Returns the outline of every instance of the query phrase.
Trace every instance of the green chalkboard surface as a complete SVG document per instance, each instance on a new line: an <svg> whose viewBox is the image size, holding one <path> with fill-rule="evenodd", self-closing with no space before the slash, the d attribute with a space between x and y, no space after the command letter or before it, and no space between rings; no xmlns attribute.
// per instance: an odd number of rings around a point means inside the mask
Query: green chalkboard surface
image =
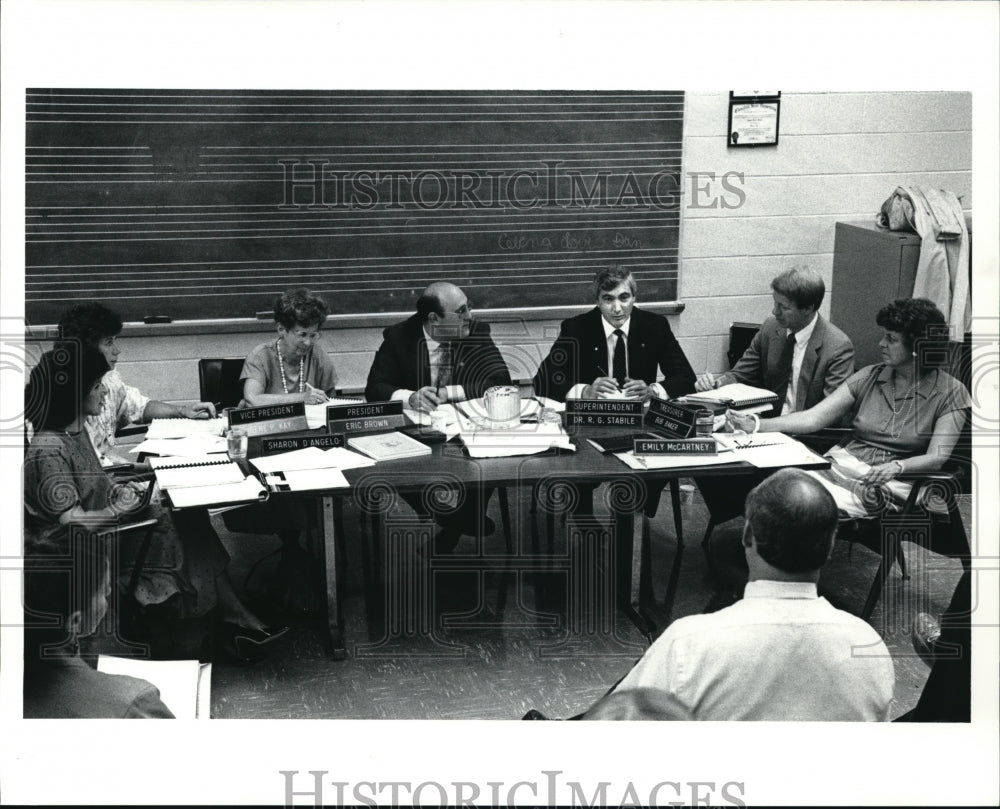
<svg viewBox="0 0 1000 809"><path fill-rule="evenodd" d="M289 286L304 285L326 298L334 315L408 311L427 282L443 278L461 284L479 309L578 304L588 301L587 281L600 266L620 262L637 272L645 301L676 300L683 92L95 90L40 89L27 92L26 215L26 313L30 325L53 324L63 309L79 300L103 300L130 321L163 314L176 320L253 317Z"/></svg>

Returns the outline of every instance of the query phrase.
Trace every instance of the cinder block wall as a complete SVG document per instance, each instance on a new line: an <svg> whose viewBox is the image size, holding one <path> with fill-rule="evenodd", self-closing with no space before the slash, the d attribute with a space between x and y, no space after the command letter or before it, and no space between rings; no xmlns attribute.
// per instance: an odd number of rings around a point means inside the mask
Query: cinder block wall
<svg viewBox="0 0 1000 809"><path fill-rule="evenodd" d="M726 144L728 92L696 92L687 94L684 145L685 194L682 211L680 297L687 309L669 320L695 370L723 371L731 321L762 321L770 311L769 280L780 271L795 264L808 264L823 274L830 290L835 221L870 220L896 185L928 185L953 190L971 213L971 94L959 92L895 93L782 93L779 145L775 148L729 149ZM185 401L197 398L197 359L209 356L242 356L274 332L235 333L161 337L123 337L120 370L125 379L157 399ZM557 333L558 320L518 322L513 311L510 322L497 322L493 330L515 377L530 377ZM362 388L373 353L381 340L380 328L327 329L323 347L334 356L343 386ZM742 172L743 203L737 207L710 206L709 193L692 199L690 175L695 172L719 178L727 172ZM739 196L725 192L725 202L733 205ZM705 176L700 185L714 185Z"/></svg>

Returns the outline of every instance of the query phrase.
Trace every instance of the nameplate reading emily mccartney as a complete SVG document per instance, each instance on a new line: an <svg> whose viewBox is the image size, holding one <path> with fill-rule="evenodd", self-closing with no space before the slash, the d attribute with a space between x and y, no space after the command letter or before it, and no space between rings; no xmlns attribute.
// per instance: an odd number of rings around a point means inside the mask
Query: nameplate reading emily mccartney
<svg viewBox="0 0 1000 809"><path fill-rule="evenodd" d="M643 411L643 404L641 400L628 401L595 399L580 399L566 401L566 422L568 426L603 426L638 427L642 425Z"/></svg>
<svg viewBox="0 0 1000 809"><path fill-rule="evenodd" d="M308 429L304 403L295 403L227 410L230 427L240 426L245 429L248 436L255 436L304 430Z"/></svg>
<svg viewBox="0 0 1000 809"><path fill-rule="evenodd" d="M327 408L327 424L330 434L355 434L384 432L397 430L406 425L403 413L403 403L399 401L387 401L385 402L363 403L348 405L332 405Z"/></svg>
<svg viewBox="0 0 1000 809"><path fill-rule="evenodd" d="M635 439L633 451L637 455L717 455L718 453L716 441L712 438L694 438L690 439Z"/></svg>

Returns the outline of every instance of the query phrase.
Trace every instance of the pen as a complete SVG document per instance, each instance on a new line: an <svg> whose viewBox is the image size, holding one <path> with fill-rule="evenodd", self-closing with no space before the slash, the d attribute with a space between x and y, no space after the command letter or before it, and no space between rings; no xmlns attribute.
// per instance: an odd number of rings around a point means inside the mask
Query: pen
<svg viewBox="0 0 1000 809"><path fill-rule="evenodd" d="M611 378L609 374L599 365L595 365L600 374L604 377ZM621 386L615 380L616 387L621 391Z"/></svg>

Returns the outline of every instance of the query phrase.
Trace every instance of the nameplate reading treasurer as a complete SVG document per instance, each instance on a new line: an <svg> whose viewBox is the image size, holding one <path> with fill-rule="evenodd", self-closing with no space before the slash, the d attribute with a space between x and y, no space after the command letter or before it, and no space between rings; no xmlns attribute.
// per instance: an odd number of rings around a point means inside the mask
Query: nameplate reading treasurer
<svg viewBox="0 0 1000 809"><path fill-rule="evenodd" d="M716 440L712 438L694 438L692 439L635 439L633 451L637 455L718 455Z"/></svg>
<svg viewBox="0 0 1000 809"><path fill-rule="evenodd" d="M693 436L696 431L695 423L697 413L701 408L665 401L654 397L650 402L650 406L645 418L645 426L670 439L684 439Z"/></svg>
<svg viewBox="0 0 1000 809"><path fill-rule="evenodd" d="M403 403L399 401L387 401L385 402L361 403L349 405L332 405L327 408L327 427L331 434L339 433L347 435L353 434L376 433L393 431L405 426L405 418L403 414Z"/></svg>
<svg viewBox="0 0 1000 809"><path fill-rule="evenodd" d="M345 443L343 434L303 436L281 438L262 438L261 450L263 455L267 455L313 447L324 449L343 447Z"/></svg>
<svg viewBox="0 0 1000 809"><path fill-rule="evenodd" d="M295 403L227 410L230 427L239 426L244 428L248 436L255 436L288 432L308 429L304 402Z"/></svg>
<svg viewBox="0 0 1000 809"><path fill-rule="evenodd" d="M597 426L640 427L642 423L643 403L639 400L630 401L595 399L579 399L566 401L566 422L568 426Z"/></svg>

